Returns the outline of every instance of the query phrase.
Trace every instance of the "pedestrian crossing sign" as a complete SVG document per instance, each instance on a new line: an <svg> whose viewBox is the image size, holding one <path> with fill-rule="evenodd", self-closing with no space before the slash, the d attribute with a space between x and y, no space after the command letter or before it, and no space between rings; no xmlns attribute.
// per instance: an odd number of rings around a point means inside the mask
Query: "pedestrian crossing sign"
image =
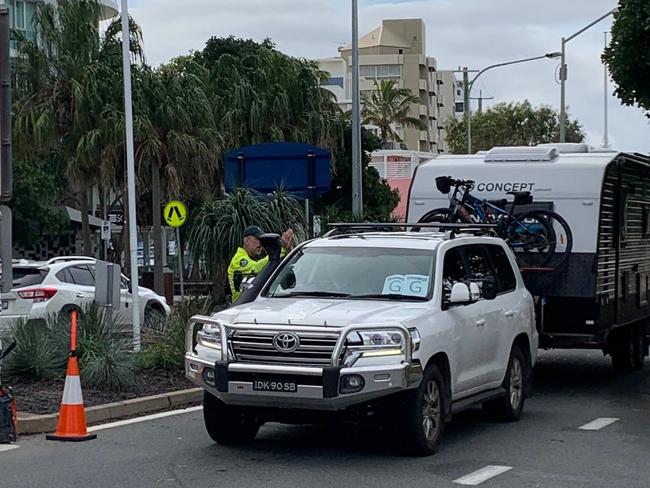
<svg viewBox="0 0 650 488"><path fill-rule="evenodd" d="M165 206L163 214L165 221L170 227L177 228L182 226L186 222L187 214L187 208L181 201L175 200L171 201Z"/></svg>

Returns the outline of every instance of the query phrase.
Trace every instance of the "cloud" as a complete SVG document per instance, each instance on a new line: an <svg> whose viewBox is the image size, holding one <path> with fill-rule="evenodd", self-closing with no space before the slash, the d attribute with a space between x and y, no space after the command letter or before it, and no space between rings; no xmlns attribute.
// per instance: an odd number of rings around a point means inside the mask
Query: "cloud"
<svg viewBox="0 0 650 488"><path fill-rule="evenodd" d="M499 62L529 57L560 50L560 39L577 31L615 6L615 0L408 0L360 0L360 32L364 33L376 27L386 18L423 18L427 27L427 53L437 58L439 69L454 69L464 65L477 70ZM147 59L155 65L178 55L201 49L209 37L233 35L261 40L269 36L282 51L295 56L314 58L336 56L338 46L350 42L350 0L183 0L135 0L130 12L143 27ZM592 144L601 144L603 130L603 67L599 59L603 49L603 32L611 28L611 17L567 43L568 72L567 99L571 114L582 122ZM528 99L533 103L559 107L560 89L556 81L557 60L542 60L521 65L499 68L485 73L475 87L495 97L490 103ZM609 99L610 115L610 139L617 142L617 149L650 152L650 125L640 109L622 106L612 95Z"/></svg>

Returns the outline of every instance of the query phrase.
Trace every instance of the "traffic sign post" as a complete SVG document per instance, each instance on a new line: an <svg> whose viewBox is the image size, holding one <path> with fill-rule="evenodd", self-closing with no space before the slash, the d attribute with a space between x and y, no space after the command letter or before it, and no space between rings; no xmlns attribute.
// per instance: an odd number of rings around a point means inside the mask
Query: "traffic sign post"
<svg viewBox="0 0 650 488"><path fill-rule="evenodd" d="M177 249L181 300L184 298L183 261L180 233L180 227L185 224L187 217L187 208L183 203L177 200L169 202L164 209L163 216L167 225L175 229L176 233Z"/></svg>

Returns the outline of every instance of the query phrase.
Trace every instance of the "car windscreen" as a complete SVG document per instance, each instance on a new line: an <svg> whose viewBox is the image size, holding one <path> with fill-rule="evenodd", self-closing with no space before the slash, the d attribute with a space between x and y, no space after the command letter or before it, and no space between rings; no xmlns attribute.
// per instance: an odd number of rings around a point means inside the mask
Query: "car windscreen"
<svg viewBox="0 0 650 488"><path fill-rule="evenodd" d="M268 287L264 296L276 298L306 296L357 299L400 299L425 300L431 297L435 254L433 250L393 248L331 247L306 247L295 254L284 265Z"/></svg>
<svg viewBox="0 0 650 488"><path fill-rule="evenodd" d="M13 288L20 288L30 286L38 285L42 283L49 272L49 268L19 267L13 267Z"/></svg>

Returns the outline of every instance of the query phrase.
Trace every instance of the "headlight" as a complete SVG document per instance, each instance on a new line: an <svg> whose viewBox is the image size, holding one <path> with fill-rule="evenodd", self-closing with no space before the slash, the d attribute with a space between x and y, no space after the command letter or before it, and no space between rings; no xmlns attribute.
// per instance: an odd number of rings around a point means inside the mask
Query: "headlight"
<svg viewBox="0 0 650 488"><path fill-rule="evenodd" d="M377 357L396 356L404 354L404 338L400 330L392 330L379 330L375 331L371 330L357 331L349 335L347 341L347 347L346 362L350 364L360 357Z"/></svg>
<svg viewBox="0 0 650 488"><path fill-rule="evenodd" d="M221 330L220 326L213 324L204 324L202 329L198 331L197 336L197 344L206 347L214 349L221 350Z"/></svg>
<svg viewBox="0 0 650 488"><path fill-rule="evenodd" d="M358 334L361 341L361 345L366 346L396 346L401 347L403 342L402 334L398 331L359 331Z"/></svg>

